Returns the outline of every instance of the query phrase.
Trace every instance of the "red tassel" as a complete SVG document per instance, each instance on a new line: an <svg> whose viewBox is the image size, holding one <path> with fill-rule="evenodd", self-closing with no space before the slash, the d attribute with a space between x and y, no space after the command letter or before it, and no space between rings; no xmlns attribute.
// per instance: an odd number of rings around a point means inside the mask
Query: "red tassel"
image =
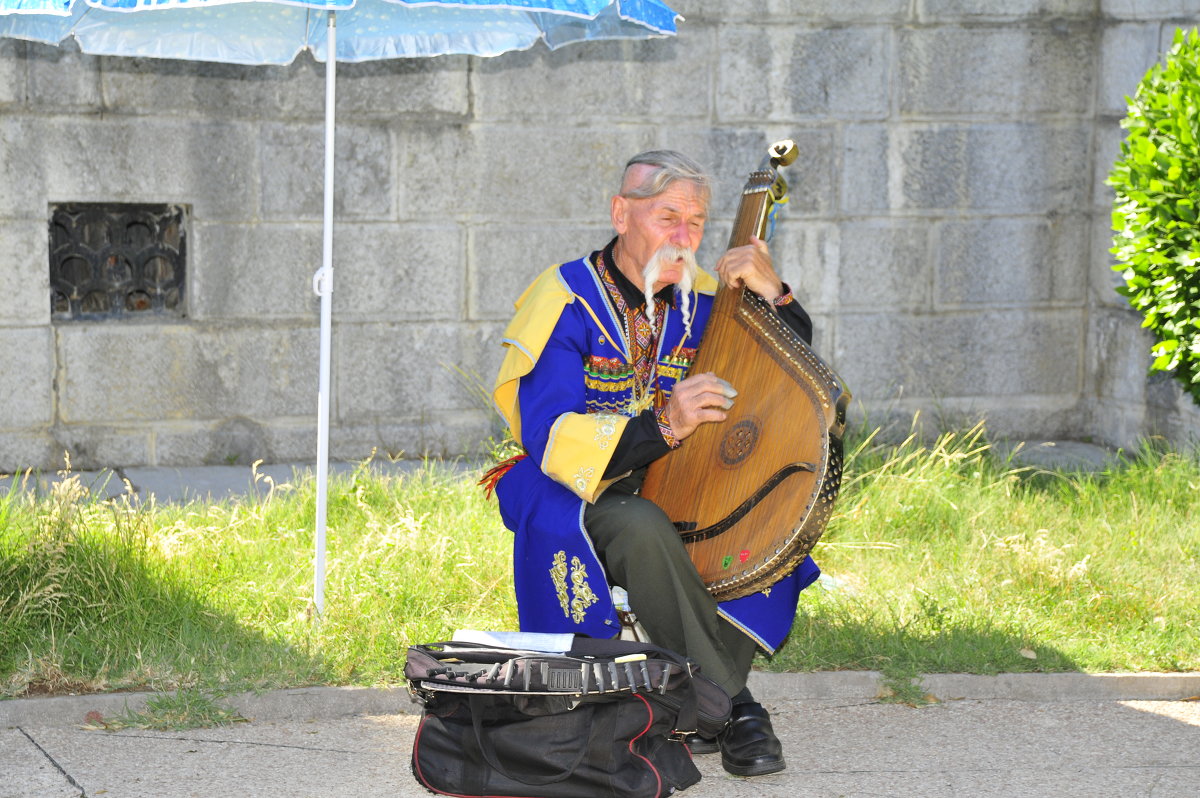
<svg viewBox="0 0 1200 798"><path fill-rule="evenodd" d="M490 499L497 483L516 463L529 456L525 453L521 453L505 460L497 464L486 472L477 484L485 489L485 498Z"/></svg>

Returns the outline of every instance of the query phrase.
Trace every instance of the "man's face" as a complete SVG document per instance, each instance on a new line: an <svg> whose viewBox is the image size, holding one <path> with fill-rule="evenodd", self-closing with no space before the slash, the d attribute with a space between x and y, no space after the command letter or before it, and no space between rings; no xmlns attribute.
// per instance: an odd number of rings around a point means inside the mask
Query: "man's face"
<svg viewBox="0 0 1200 798"><path fill-rule="evenodd" d="M643 288L642 271L655 253L662 247L669 244L695 252L702 241L707 212L704 192L693 182L676 179L662 192L654 197L639 199L616 196L612 202L612 224L618 235L618 267L639 288ZM654 293L669 284L675 284L682 279L686 266L683 259L677 258L665 261L653 288Z"/></svg>

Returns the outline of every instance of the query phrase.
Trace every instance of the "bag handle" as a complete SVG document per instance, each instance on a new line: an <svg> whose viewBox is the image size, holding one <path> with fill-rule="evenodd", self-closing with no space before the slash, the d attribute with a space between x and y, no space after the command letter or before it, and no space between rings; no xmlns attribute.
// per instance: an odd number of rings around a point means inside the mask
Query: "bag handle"
<svg viewBox="0 0 1200 798"><path fill-rule="evenodd" d="M699 719L699 696L693 679L689 679L672 690L669 698L651 693L645 694L653 701L665 703L672 708L675 715L675 724L667 736L674 741L681 741L689 735L698 731Z"/></svg>
<svg viewBox="0 0 1200 798"><path fill-rule="evenodd" d="M491 767L509 780L533 786L543 786L564 781L574 773L591 747L592 736L589 732L588 744L579 746L579 752L572 763L559 773L546 778L518 777L513 775L500 763L493 746L483 733L482 722L484 696L471 694L468 698L470 707L475 738L483 757Z"/></svg>

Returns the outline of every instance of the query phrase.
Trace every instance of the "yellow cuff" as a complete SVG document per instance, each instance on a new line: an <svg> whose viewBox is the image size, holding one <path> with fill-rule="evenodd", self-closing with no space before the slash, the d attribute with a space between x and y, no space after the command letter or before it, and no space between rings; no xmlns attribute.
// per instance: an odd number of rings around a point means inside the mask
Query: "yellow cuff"
<svg viewBox="0 0 1200 798"><path fill-rule="evenodd" d="M559 417L551 429L541 465L542 471L591 504L613 480L604 480L603 475L610 461L616 445L630 419L622 415L610 413L583 414L567 413Z"/></svg>

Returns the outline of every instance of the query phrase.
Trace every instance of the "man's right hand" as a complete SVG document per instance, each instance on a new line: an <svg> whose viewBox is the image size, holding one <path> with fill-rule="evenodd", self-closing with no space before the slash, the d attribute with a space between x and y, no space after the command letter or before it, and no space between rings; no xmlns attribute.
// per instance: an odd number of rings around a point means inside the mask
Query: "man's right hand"
<svg viewBox="0 0 1200 798"><path fill-rule="evenodd" d="M673 436L679 440L686 438L703 423L724 421L727 415L724 411L732 407L737 392L731 384L710 372L691 376L675 384L666 408L666 412Z"/></svg>

